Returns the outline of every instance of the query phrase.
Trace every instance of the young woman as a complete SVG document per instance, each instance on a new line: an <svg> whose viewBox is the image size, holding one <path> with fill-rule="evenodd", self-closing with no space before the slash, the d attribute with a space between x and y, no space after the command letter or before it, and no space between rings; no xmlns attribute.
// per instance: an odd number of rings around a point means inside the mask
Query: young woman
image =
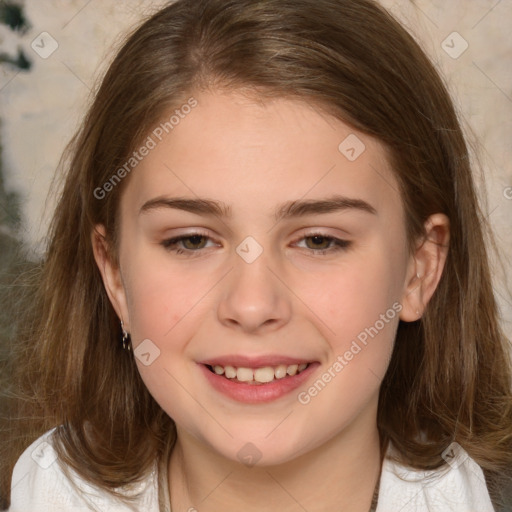
<svg viewBox="0 0 512 512"><path fill-rule="evenodd" d="M33 309L20 332L18 368L19 422L4 463L10 479L11 510L277 511L505 511L512 458L512 386L509 346L499 326L484 239L485 224L476 199L467 148L451 100L437 72L409 34L383 9L370 0L177 0L146 21L129 38L112 63L74 142Z"/></svg>

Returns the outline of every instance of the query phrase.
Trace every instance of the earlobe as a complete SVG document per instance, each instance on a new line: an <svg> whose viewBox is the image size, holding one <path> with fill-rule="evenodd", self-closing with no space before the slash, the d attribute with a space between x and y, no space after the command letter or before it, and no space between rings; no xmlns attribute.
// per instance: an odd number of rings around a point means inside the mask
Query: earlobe
<svg viewBox="0 0 512 512"><path fill-rule="evenodd" d="M125 326L125 329L129 331L129 320L125 290L122 280L120 268L117 262L113 261L112 252L109 246L106 235L106 231L103 225L96 225L91 234L91 241L95 260L101 274L105 289L111 303L118 316Z"/></svg>
<svg viewBox="0 0 512 512"><path fill-rule="evenodd" d="M449 232L450 226L448 216L439 213L431 216L425 223L425 235L416 248L415 253L410 259L401 303L403 307L400 315L400 319L407 322L418 320L422 315L426 306L435 292L441 278L448 254L449 244Z"/></svg>

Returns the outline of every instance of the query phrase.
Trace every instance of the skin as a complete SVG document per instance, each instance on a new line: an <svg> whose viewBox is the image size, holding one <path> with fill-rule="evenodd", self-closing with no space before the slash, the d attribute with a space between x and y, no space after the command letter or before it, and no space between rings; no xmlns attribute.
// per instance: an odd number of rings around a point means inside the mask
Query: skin
<svg viewBox="0 0 512 512"><path fill-rule="evenodd" d="M178 440L169 462L172 511L236 511L368 511L380 468L379 440L376 422L379 389L391 355L398 322L418 320L438 284L446 258L449 235L448 218L438 213L426 221L427 239L419 241L412 255L407 250L404 214L395 176L388 166L384 147L377 141L296 99L258 100L236 91L210 91L195 95L199 105L133 170L121 199L119 266L108 259L103 226L98 225L92 235L95 256L111 301L136 347L147 338L161 353L148 367L136 359L138 369L151 394L177 424ZM228 354L262 355L283 354L321 363L305 386L268 404L242 404L212 390L196 361ZM357 335L376 322L396 302L403 308L306 406L297 401L297 392L307 390L350 346ZM377 214L351 209L274 221L274 209L285 201L326 198L335 194L365 200ZM220 200L230 206L233 218L206 216L164 207L141 212L142 205L156 198L181 196ZM211 238L185 241L177 245L190 251L191 256L170 252L161 242L199 229ZM356 134L367 149L354 161L349 161L337 148L349 134ZM264 250L256 260L248 264L235 250L247 236L252 236ZM241 463L236 454L249 441L261 452L261 459L252 468ZM317 232L352 242L348 248L319 255L318 249L330 249L332 242L310 238Z"/></svg>

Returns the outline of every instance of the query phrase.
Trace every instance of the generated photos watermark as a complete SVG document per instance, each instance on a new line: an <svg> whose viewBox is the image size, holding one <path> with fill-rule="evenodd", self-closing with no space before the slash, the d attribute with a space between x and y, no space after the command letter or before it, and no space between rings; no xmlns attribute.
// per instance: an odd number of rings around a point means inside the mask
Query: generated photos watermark
<svg viewBox="0 0 512 512"><path fill-rule="evenodd" d="M96 199L101 200L105 198L112 191L152 150L156 148L159 142L177 126L198 104L197 100L191 97L165 121L160 123L157 127L155 127L142 145L136 150L132 154L123 165L118 168L112 175L102 186L95 188L93 194Z"/></svg>
<svg viewBox="0 0 512 512"><path fill-rule="evenodd" d="M341 355L337 356L335 362L306 390L300 392L297 396L298 401L303 405L309 404L313 398L317 396L349 363L358 354L366 347L369 341L369 337L372 339L392 320L400 313L403 308L399 302L395 302L385 313L380 315L379 319L371 326L366 328L357 335L356 339L352 340L350 348Z"/></svg>

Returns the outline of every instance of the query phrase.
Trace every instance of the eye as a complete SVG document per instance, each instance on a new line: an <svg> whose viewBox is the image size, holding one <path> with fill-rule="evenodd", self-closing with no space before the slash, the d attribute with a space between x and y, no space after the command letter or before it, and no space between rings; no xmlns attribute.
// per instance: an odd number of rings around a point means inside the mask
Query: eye
<svg viewBox="0 0 512 512"><path fill-rule="evenodd" d="M189 233L176 237L162 241L161 244L164 248L170 252L173 252L177 254L190 254L196 252L198 252L205 247L206 242L212 239L205 234L197 232L198 233Z"/></svg>
<svg viewBox="0 0 512 512"><path fill-rule="evenodd" d="M191 256L195 253L200 253L202 249L207 248L206 243L213 240L207 234L198 232L193 232L162 241L161 244L167 251L180 255L184 255ZM299 239L299 241L306 241L306 245L305 249L312 251L314 255L323 255L340 251L348 248L352 242L334 237L321 233L312 233Z"/></svg>
<svg viewBox="0 0 512 512"><path fill-rule="evenodd" d="M351 244L352 242L334 237L321 233L310 233L299 240L302 241L306 241L306 249L312 250L315 255L323 255L347 249ZM307 243L309 239L312 243Z"/></svg>

